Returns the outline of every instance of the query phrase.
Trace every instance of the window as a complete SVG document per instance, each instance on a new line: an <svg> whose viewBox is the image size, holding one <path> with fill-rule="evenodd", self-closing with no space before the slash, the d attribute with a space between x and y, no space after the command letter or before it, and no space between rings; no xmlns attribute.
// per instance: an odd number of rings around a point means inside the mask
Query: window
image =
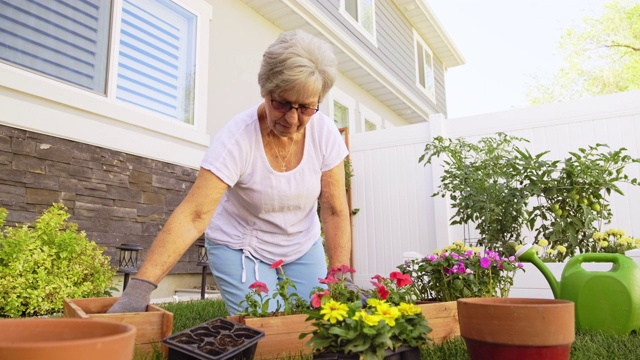
<svg viewBox="0 0 640 360"><path fill-rule="evenodd" d="M376 42L375 27L375 0L340 0L340 12L351 22L370 40L374 43Z"/></svg>
<svg viewBox="0 0 640 360"><path fill-rule="evenodd" d="M433 55L430 49L418 34L414 31L415 52L416 56L416 70L417 86L423 90L431 99L435 101L435 82L434 78Z"/></svg>
<svg viewBox="0 0 640 360"><path fill-rule="evenodd" d="M123 4L120 34L117 77L116 98L166 115L189 124L193 123L193 104L195 41L195 15L168 0L125 0Z"/></svg>
<svg viewBox="0 0 640 360"><path fill-rule="evenodd" d="M9 3L2 1L0 7L0 60L95 92L106 93L106 72L108 51L109 21L111 11L110 2L83 3L78 1L54 2L16 1Z"/></svg>
<svg viewBox="0 0 640 360"><path fill-rule="evenodd" d="M334 122L338 128L347 127L350 133L357 133L355 117L355 111L356 105L354 99L334 86L328 96L329 103L332 105L329 111L330 116L334 119Z"/></svg>
<svg viewBox="0 0 640 360"><path fill-rule="evenodd" d="M334 110L334 122L338 128L349 127L349 109L338 101L334 100L333 104Z"/></svg>
<svg viewBox="0 0 640 360"><path fill-rule="evenodd" d="M360 119L362 131L366 132L370 131L374 131L382 128L382 118L376 113L365 106L361 104L359 104Z"/></svg>
<svg viewBox="0 0 640 360"><path fill-rule="evenodd" d="M196 65L196 28L198 16L171 0L128 0L116 1L94 0L31 0L7 2L0 0L0 61L104 96L108 99L115 99L183 123L194 124L194 84Z"/></svg>

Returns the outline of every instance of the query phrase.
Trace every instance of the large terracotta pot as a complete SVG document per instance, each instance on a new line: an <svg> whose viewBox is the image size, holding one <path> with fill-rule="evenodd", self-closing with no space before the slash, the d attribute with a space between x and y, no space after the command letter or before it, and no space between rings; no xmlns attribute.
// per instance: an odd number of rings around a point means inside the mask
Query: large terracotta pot
<svg viewBox="0 0 640 360"><path fill-rule="evenodd" d="M575 338L575 323L574 302L565 300L516 298L467 298L458 300L458 315L460 326L460 334L464 338L471 360L495 360L506 359L531 360L536 359L559 360L565 360L570 358L571 345Z"/></svg>
<svg viewBox="0 0 640 360"><path fill-rule="evenodd" d="M91 320L52 318L39 318L35 319L14 319L0 320L0 359L10 359L33 360L37 359L58 360L79 360L83 359L100 360L129 360L133 359L136 329L133 325L111 322Z"/></svg>

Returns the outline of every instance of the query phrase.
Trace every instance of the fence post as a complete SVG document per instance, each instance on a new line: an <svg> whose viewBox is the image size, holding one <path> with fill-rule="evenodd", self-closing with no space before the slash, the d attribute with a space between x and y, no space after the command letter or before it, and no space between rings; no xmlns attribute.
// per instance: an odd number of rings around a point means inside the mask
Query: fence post
<svg viewBox="0 0 640 360"><path fill-rule="evenodd" d="M432 197L434 214L435 236L435 245L438 250L450 244L449 225L449 206L447 198L437 197ZM430 138L429 141L438 136L446 137L446 120L443 114L435 114L429 118L429 122L430 130L429 134ZM439 158L433 158L431 165L432 182L433 186L432 193L436 191L440 185L440 180L443 173L443 160Z"/></svg>

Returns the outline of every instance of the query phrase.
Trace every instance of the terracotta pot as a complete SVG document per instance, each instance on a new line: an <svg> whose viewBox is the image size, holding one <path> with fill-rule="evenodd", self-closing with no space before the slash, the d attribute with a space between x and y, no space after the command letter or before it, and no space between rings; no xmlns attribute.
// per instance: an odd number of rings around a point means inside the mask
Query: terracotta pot
<svg viewBox="0 0 640 360"><path fill-rule="evenodd" d="M52 318L38 318L36 319L14 319L0 320L0 359L32 359L65 360L85 359L100 360L129 360L133 359L136 329L133 325L110 322L90 320Z"/></svg>
<svg viewBox="0 0 640 360"><path fill-rule="evenodd" d="M136 341L136 353L145 354L153 354L155 347L160 347L167 356L169 350L161 341L172 334L173 320L173 314L155 305L149 304L145 312L123 313L105 313L109 308L114 305L119 298L115 297L103 297L101 298L65 299L63 305L64 314L65 318L75 318L96 320L130 324L134 326L137 330Z"/></svg>
<svg viewBox="0 0 640 360"><path fill-rule="evenodd" d="M569 359L571 346L575 338L575 326L574 303L566 300L514 298L467 298L457 300L461 336L464 338L471 360L484 360L515 359L524 360L543 359L552 360Z"/></svg>

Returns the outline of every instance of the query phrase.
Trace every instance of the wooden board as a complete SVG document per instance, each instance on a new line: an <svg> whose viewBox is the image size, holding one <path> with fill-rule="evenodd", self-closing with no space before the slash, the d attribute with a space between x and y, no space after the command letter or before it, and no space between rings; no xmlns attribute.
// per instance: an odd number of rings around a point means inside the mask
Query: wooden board
<svg viewBox="0 0 640 360"><path fill-rule="evenodd" d="M167 354L168 348L162 344L162 340L171 335L173 323L173 314L155 305L148 305L146 312L124 313L115 313L109 314L105 312L120 298L114 297L105 297L103 298L65 299L63 305L64 317L101 320L131 324L135 326L137 331L136 338L136 351L140 351L146 353L150 353L154 347L159 347Z"/></svg>

